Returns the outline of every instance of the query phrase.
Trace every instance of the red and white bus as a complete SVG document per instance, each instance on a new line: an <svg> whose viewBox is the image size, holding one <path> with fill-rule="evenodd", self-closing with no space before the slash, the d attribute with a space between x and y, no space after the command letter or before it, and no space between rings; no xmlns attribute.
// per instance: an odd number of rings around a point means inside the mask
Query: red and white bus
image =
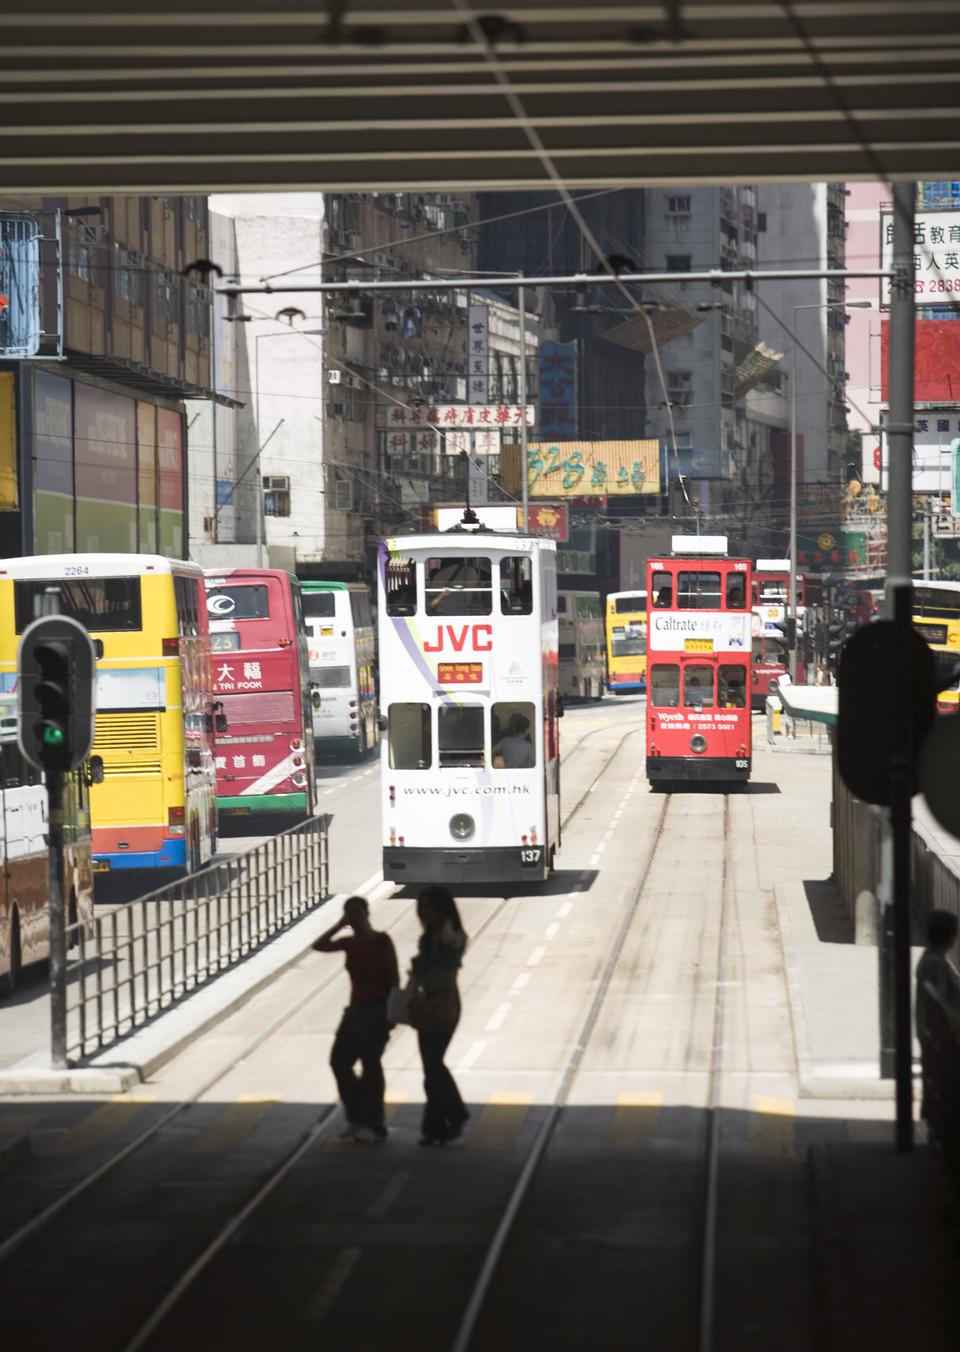
<svg viewBox="0 0 960 1352"><path fill-rule="evenodd" d="M686 781L746 782L749 778L751 759L750 669L751 665L751 565L748 560L727 558L725 536L673 537L673 556L648 561L648 645L647 776L652 786L666 787Z"/></svg>
<svg viewBox="0 0 960 1352"><path fill-rule="evenodd" d="M213 689L226 720L226 731L216 735L217 806L221 817L276 811L310 817L316 809L316 790L307 642L298 580L290 574L276 569L237 568L228 570L209 570L205 573L213 666Z"/></svg>

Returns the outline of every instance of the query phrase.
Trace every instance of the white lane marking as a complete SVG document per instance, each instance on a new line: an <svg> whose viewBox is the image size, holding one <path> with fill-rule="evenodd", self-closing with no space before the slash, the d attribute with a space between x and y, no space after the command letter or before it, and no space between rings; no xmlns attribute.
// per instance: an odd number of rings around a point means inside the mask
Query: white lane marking
<svg viewBox="0 0 960 1352"><path fill-rule="evenodd" d="M569 914L573 908L573 904L572 901L567 901L559 908L557 914L558 918L562 918Z"/></svg>
<svg viewBox="0 0 960 1352"><path fill-rule="evenodd" d="M597 844L595 851L597 855L601 854L605 851L607 843L605 839Z"/></svg>
<svg viewBox="0 0 960 1352"><path fill-rule="evenodd" d="M335 1259L307 1310L307 1317L312 1320L320 1321L325 1319L351 1274L362 1253L361 1247L349 1247L341 1250Z"/></svg>
<svg viewBox="0 0 960 1352"><path fill-rule="evenodd" d="M511 993L515 993L521 991L529 982L531 974L525 971L517 976L511 989Z"/></svg>
<svg viewBox="0 0 960 1352"><path fill-rule="evenodd" d="M512 1004L508 1003L501 1003L497 1008L485 1026L484 1031L489 1032L497 1032L502 1026L512 1008Z"/></svg>
<svg viewBox="0 0 960 1352"><path fill-rule="evenodd" d="M624 810L621 806L613 815L613 820L618 821L623 815Z"/></svg>
<svg viewBox="0 0 960 1352"><path fill-rule="evenodd" d="M471 1069L475 1063L479 1060L486 1048L487 1044L485 1041L473 1041L468 1051L458 1064L456 1068L458 1073Z"/></svg>
<svg viewBox="0 0 960 1352"><path fill-rule="evenodd" d="M612 838L615 832L615 827L610 827L612 828L608 829L604 836L604 842L609 842Z"/></svg>
<svg viewBox="0 0 960 1352"><path fill-rule="evenodd" d="M391 1179L387 1183L365 1212L363 1217L368 1220L380 1220L400 1194L412 1176L410 1171L403 1171L398 1173Z"/></svg>
<svg viewBox="0 0 960 1352"><path fill-rule="evenodd" d="M589 867L594 868L600 863L601 854L598 850L591 858L589 862Z"/></svg>
<svg viewBox="0 0 960 1352"><path fill-rule="evenodd" d="M535 948L527 960L527 965L532 966L538 964L543 957L546 951L545 947L541 946Z"/></svg>
<svg viewBox="0 0 960 1352"><path fill-rule="evenodd" d="M552 923L545 929L545 937L547 941L551 941L556 935L559 929L559 925L556 923Z"/></svg>

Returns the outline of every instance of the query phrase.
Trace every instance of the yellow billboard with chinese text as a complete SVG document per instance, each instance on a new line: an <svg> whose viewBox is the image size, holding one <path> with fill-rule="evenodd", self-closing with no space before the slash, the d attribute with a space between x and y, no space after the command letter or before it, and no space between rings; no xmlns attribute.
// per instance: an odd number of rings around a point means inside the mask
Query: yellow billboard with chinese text
<svg viewBox="0 0 960 1352"><path fill-rule="evenodd" d="M531 442L528 447L528 486L530 498L560 498L659 494L660 490L660 452L658 439L637 440L584 441L575 440ZM509 492L519 494L519 446L505 444L501 451L501 470L503 487Z"/></svg>

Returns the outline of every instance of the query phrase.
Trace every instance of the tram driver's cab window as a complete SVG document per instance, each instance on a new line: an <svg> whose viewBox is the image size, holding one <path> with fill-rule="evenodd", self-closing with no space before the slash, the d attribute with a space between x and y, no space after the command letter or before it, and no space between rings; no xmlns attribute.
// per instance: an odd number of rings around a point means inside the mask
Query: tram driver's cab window
<svg viewBox="0 0 960 1352"><path fill-rule="evenodd" d="M429 704L417 703L394 703L389 706L388 721L389 762L391 769L429 769L432 761L431 709Z"/></svg>
<svg viewBox="0 0 960 1352"><path fill-rule="evenodd" d="M720 708L727 709L741 709L746 707L746 669L740 665L720 665L718 672L718 703Z"/></svg>
<svg viewBox="0 0 960 1352"><path fill-rule="evenodd" d="M675 708L679 706L680 678L679 667L675 664L654 664L649 671L650 702L652 707L661 708Z"/></svg>
<svg viewBox="0 0 960 1352"><path fill-rule="evenodd" d="M652 602L653 608L660 609L672 608L673 599L672 575L666 572L653 573L652 584Z"/></svg>
<svg viewBox="0 0 960 1352"><path fill-rule="evenodd" d="M416 611L416 567L414 559L391 554L386 565L386 610L388 615L398 617L415 615Z"/></svg>
<svg viewBox="0 0 960 1352"><path fill-rule="evenodd" d="M726 580L726 604L728 609L746 609L746 576L742 573L729 573Z"/></svg>
<svg viewBox="0 0 960 1352"><path fill-rule="evenodd" d="M532 565L529 556L516 556L500 559L500 580L501 610L503 614L516 615L530 615L533 609Z"/></svg>
<svg viewBox="0 0 960 1352"><path fill-rule="evenodd" d="M684 705L689 708L714 708L714 675L712 667L700 664L687 666L684 671Z"/></svg>
<svg viewBox="0 0 960 1352"><path fill-rule="evenodd" d="M483 767L485 763L484 752L484 710L482 705L448 706L438 708L438 742L439 764L441 768Z"/></svg>
<svg viewBox="0 0 960 1352"><path fill-rule="evenodd" d="M494 768L513 769L525 769L534 768L536 764L536 753L534 735L536 724L535 706L529 702L501 702L493 705L491 712L491 731L492 761Z"/></svg>
<svg viewBox="0 0 960 1352"><path fill-rule="evenodd" d="M424 599L426 614L434 616L460 616L489 615L492 610L492 567L490 558L456 556L443 558L428 558L425 565Z"/></svg>

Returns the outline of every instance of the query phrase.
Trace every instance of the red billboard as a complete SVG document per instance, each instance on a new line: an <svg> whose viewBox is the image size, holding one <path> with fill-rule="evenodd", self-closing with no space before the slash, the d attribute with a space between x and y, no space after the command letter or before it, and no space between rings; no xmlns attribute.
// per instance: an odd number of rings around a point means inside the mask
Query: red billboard
<svg viewBox="0 0 960 1352"><path fill-rule="evenodd" d="M567 542L569 538L569 516L567 503L529 503L528 512L528 528L531 533L560 542Z"/></svg>
<svg viewBox="0 0 960 1352"><path fill-rule="evenodd" d="M960 320L917 320L915 327L915 403L948 405L960 403ZM884 320L881 325L881 398L888 403L889 321Z"/></svg>

